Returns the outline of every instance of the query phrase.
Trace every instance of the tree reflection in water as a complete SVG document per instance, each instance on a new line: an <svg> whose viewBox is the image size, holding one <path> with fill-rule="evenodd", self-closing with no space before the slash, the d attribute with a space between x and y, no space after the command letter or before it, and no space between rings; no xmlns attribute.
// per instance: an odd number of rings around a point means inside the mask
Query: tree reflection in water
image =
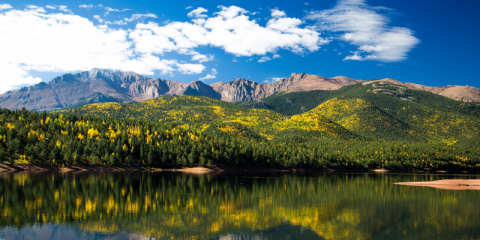
<svg viewBox="0 0 480 240"><path fill-rule="evenodd" d="M78 174L58 173L54 174L0 174L0 234L20 234L28 229L65 225L73 229L78 229L82 234L95 233L101 235L136 236L173 239L273 239L289 237L289 239L403 239L407 238L426 239L468 239L480 237L480 211L478 207L479 191L450 191L426 188L393 185L394 182L432 180L456 177L479 177L474 175L469 176L373 174L329 174L249 176L207 175L197 176L169 173L130 173Z"/></svg>

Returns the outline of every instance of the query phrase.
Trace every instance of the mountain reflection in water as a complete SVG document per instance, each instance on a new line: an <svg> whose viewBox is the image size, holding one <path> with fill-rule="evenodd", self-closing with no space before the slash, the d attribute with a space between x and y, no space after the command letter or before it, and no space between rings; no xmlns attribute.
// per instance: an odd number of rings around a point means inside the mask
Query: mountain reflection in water
<svg viewBox="0 0 480 240"><path fill-rule="evenodd" d="M54 174L0 174L0 239L64 239L67 234L70 240L80 239L259 239L480 239L480 209L478 205L480 191L454 191L417 187L392 185L394 182L435 180L447 178L479 178L477 175L354 174L330 174L247 176L210 175L198 176L170 173L127 173L81 174L58 173Z"/></svg>

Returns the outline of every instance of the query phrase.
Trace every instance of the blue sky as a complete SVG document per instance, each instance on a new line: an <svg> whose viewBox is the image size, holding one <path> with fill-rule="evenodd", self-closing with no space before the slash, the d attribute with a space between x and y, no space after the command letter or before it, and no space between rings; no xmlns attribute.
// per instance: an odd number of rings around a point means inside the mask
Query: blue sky
<svg viewBox="0 0 480 240"><path fill-rule="evenodd" d="M231 81L238 77L265 83L302 72L328 77L343 76L364 80L380 78L393 78L403 82L412 82L430 86L453 85L467 85L480 87L480 80L478 76L480 49L478 45L480 38L480 18L477 12L480 7L480 1L462 0L457 1L369 0L271 1L89 1L29 1L21 0L0 2L0 68L2 72L0 83L0 92L49 80L63 73L85 71L94 67L130 70L148 76L184 82L203 80L206 84L221 81Z"/></svg>

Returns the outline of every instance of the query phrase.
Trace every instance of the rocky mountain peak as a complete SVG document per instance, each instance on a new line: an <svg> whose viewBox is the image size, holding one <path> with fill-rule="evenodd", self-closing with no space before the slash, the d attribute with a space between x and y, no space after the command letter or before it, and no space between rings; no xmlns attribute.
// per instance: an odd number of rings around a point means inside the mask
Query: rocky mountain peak
<svg viewBox="0 0 480 240"><path fill-rule="evenodd" d="M118 70L95 68L88 71L72 74L66 74L55 78L48 83L42 82L36 85L8 92L0 95L0 107L12 109L18 109L24 107L30 110L36 109L42 111L56 110L68 107L78 103L80 104L107 101L132 102L144 101L162 96L189 95L205 96L230 102L257 100L279 93L318 90L336 90L343 86L362 82L343 76L329 78L303 73L292 73L290 77L281 79L276 82L264 84L241 78L228 82L219 82L208 85L201 81L193 81L189 83L184 83L156 78L149 78L133 72L125 72ZM427 91L454 99L465 101L480 101L480 90L472 87L453 86L431 87L410 83L402 83L392 79L363 82L366 84L373 83L378 81L399 84L409 88Z"/></svg>

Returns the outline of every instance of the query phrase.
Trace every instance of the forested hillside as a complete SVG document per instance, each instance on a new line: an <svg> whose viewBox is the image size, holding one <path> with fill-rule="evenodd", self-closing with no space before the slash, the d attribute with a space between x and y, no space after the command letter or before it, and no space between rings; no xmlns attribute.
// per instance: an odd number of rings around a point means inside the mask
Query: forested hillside
<svg viewBox="0 0 480 240"><path fill-rule="evenodd" d="M423 91L407 89L398 85L386 83L366 82L344 87L336 91L313 91L298 93L289 93L265 98L260 101L255 101L239 103L239 105L259 109L267 109L291 116L301 116L310 115L314 112L329 119L352 132L376 139L417 141L474 146L480 144L479 132L480 128L480 104L456 101L437 95Z"/></svg>
<svg viewBox="0 0 480 240"><path fill-rule="evenodd" d="M326 136L326 141L295 141L289 138L285 141L281 138L269 140L263 137L251 137L247 135L235 135L221 134L218 126L210 126L203 130L158 122L121 118L40 113L24 110L10 111L3 108L0 112L0 161L13 164L28 163L47 165L76 165L95 164L113 166L127 166L134 165L141 166L164 167L213 164L246 165L274 167L351 168L376 168L380 167L401 168L422 168L426 167L441 168L451 167L456 168L480 168L479 148L465 147L440 143L385 141L368 141L358 138L351 140L343 140L331 135Z"/></svg>
<svg viewBox="0 0 480 240"><path fill-rule="evenodd" d="M253 109L206 97L190 96L178 96L176 97L163 97L139 103L126 104L118 103L93 104L74 109L57 111L61 114L73 114L135 119L142 119L157 122L171 124L180 128L203 131L207 129L232 137L237 136L263 137L269 140L280 138L285 140L290 139L295 139L295 141L336 139L352 139L360 137L326 118L313 118L309 124L291 124L293 121L284 121L285 116L276 112L263 109Z"/></svg>

